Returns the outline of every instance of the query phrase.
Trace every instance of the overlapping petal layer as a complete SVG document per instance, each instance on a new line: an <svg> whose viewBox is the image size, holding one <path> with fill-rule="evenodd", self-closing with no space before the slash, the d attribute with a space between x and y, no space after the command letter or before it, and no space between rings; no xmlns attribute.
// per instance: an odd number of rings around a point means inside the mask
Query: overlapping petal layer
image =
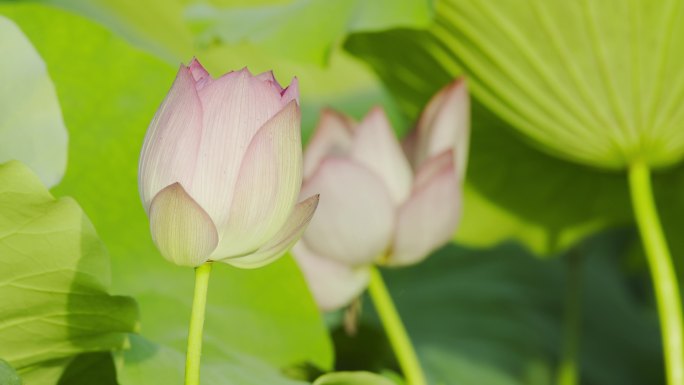
<svg viewBox="0 0 684 385"><path fill-rule="evenodd" d="M302 177L302 157L300 131L300 113L295 101L292 101L263 126L254 137L246 152L236 181L234 193L227 222L220 230L220 243L212 258L218 259L248 253L258 249L279 231L289 216L299 194Z"/></svg>
<svg viewBox="0 0 684 385"><path fill-rule="evenodd" d="M390 240L395 216L395 210L387 189L381 180L371 171L353 160L338 158L327 158L321 165L318 170L302 187L302 195L321 194L321 202L309 228L303 237L311 250L320 255L354 266L371 263L385 252Z"/></svg>
<svg viewBox="0 0 684 385"><path fill-rule="evenodd" d="M210 255L218 244L218 232L209 215L190 197L179 183L175 183L163 189L154 197L150 206L150 226L153 240L163 256L173 263L183 266L197 266L207 261Z"/></svg>
<svg viewBox="0 0 684 385"><path fill-rule="evenodd" d="M220 262L224 262L240 268L257 268L269 263L283 255L286 252L299 240L309 224L313 216L319 202L319 195L310 197L296 205L287 221L281 229L264 245L254 252L247 255L220 260Z"/></svg>
<svg viewBox="0 0 684 385"><path fill-rule="evenodd" d="M187 187L192 184L203 129L202 124L202 107L195 86L195 82L191 73L186 67L181 66L171 89L155 115L148 129L141 153L139 169L139 190L144 207L148 212L152 200L159 191L172 184L178 182Z"/></svg>

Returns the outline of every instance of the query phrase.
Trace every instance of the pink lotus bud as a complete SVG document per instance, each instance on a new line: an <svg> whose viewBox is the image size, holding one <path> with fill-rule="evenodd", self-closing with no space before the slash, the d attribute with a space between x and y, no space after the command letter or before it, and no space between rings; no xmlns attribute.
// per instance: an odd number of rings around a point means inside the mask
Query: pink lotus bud
<svg viewBox="0 0 684 385"><path fill-rule="evenodd" d="M328 110L324 112L304 156L305 179L301 195L321 194L323 198L311 225L293 250L321 309L331 310L344 306L364 290L368 282L368 267L372 264L399 266L417 263L450 240L457 226L461 209L461 185L464 177L469 133L469 101L465 83L459 79L434 96L425 109L416 128L402 144L398 142L384 112L376 107L358 125L343 115Z"/></svg>
<svg viewBox="0 0 684 385"><path fill-rule="evenodd" d="M295 78L289 87L283 89L270 72L254 76L246 69L228 73L214 80L196 59L188 66L181 66L173 86L150 124L142 149L139 168L139 190L144 207L150 219L152 238L163 256L175 264L187 266L198 266L207 261L218 261L245 268L259 267L281 256L297 241L310 221L319 199L313 196L297 204L302 178L302 156L297 82Z"/></svg>

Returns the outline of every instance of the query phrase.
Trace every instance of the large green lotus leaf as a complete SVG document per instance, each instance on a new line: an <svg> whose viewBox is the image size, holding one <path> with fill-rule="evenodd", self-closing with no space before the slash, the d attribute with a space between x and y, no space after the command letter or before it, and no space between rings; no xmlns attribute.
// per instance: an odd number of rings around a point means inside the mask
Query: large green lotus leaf
<svg viewBox="0 0 684 385"><path fill-rule="evenodd" d="M76 202L70 198L55 199L25 165L15 161L0 165L0 294L4 301L0 313L0 356L15 368L28 384L56 383L58 376L53 378L53 382L32 380L28 378L43 378L40 372L60 373L70 358L83 352L104 351L125 346L128 342L127 333L135 330L138 320L137 306L131 298L106 294L110 281L109 258L93 227Z"/></svg>
<svg viewBox="0 0 684 385"><path fill-rule="evenodd" d="M22 28L41 54L55 83L71 138L69 165L64 180L55 190L57 195L68 194L77 198L93 221L112 254L114 288L137 296L141 309L143 334L159 342L175 344L184 337L189 318L194 276L192 269L176 267L166 262L154 247L149 234L148 222L139 200L137 186L137 162L145 131L156 109L173 81L176 69L132 47L103 28L75 15L45 6L9 3L0 7L0 13L8 16ZM215 269L211 280L206 331L207 339L259 357L279 367L307 360L326 369L331 364L332 356L329 339L317 309L295 264L289 257L260 270L248 271L222 266Z"/></svg>
<svg viewBox="0 0 684 385"><path fill-rule="evenodd" d="M106 26L119 35L143 49L174 63L181 59L186 60L193 52L193 37L189 28L183 20L184 0L37 0L37 2L51 5L75 12L93 19Z"/></svg>
<svg viewBox="0 0 684 385"><path fill-rule="evenodd" d="M187 8L186 15L196 33L201 46L225 42L231 44L245 41L257 46L266 51L278 53L283 56L311 62L324 62L335 44L348 33L353 32L379 30L395 27L426 27L431 20L430 2L426 0L406 0L398 7L394 1L332 0L327 1L309 0L296 0L286 4L245 7L223 7L204 4L192 5Z"/></svg>
<svg viewBox="0 0 684 385"><path fill-rule="evenodd" d="M631 211L625 175L602 171L568 162L539 151L520 138L507 123L495 116L475 98L472 102L472 124L471 147L464 198L464 213L456 235L458 241L468 245L485 246L512 238L520 241L537 253L546 254L563 249L585 235L607 225L631 221ZM399 106L410 120L416 120L422 108L434 93L461 73L452 53L432 35L431 31L394 30L385 32L352 35L346 43L345 48L371 65L397 100Z"/></svg>
<svg viewBox="0 0 684 385"><path fill-rule="evenodd" d="M53 84L45 68L45 64L27 38L13 22L0 16L0 53L4 59L0 61L0 142L0 162L19 160L27 164L37 173L44 184L54 186L62 177L66 168L67 150L67 133Z"/></svg>
<svg viewBox="0 0 684 385"><path fill-rule="evenodd" d="M388 285L432 383L471 385L552 384L561 348L562 305L570 272L567 256L542 261L512 243L491 249L477 251L449 245L421 264L410 268L382 271ZM620 262L633 234L618 232L595 237L574 251L580 257L579 272L581 303L580 362L582 383L590 385L662 384L662 366L657 319L651 301L642 301L643 293L635 294L634 288L648 283L648 276L644 273L627 280Z"/></svg>
<svg viewBox="0 0 684 385"><path fill-rule="evenodd" d="M145 385L150 384L181 385L183 381L185 356L182 352L167 346L156 344L139 336L131 335L131 348L126 350L117 352L115 361L117 362L117 377L119 385ZM223 385L227 384L242 385L305 385L310 383L286 378L281 372L252 357L236 353L224 348L214 354L212 359L207 360L203 357L201 376L202 383L209 385ZM315 381L313 385L392 385L392 382L381 376L365 372L339 372L323 375Z"/></svg>
<svg viewBox="0 0 684 385"><path fill-rule="evenodd" d="M131 349L119 352L116 357L118 384L123 385L145 385L149 384L182 385L184 376L185 355L179 351L169 347L156 344L139 336L131 336ZM202 385L223 385L227 384L238 385L306 385L307 383L286 378L277 370L252 357L228 352L225 350L220 353L213 355L213 359L208 359L203 355L201 374Z"/></svg>
<svg viewBox="0 0 684 385"><path fill-rule="evenodd" d="M680 161L684 155L684 108L684 73L680 70L684 65L684 8L681 0L658 1L644 0L567 1L513 0L446 0L440 3L434 35L452 51L468 74L473 92L488 106L548 152L566 159L602 168L621 169L636 159L643 159L653 166L665 166Z"/></svg>

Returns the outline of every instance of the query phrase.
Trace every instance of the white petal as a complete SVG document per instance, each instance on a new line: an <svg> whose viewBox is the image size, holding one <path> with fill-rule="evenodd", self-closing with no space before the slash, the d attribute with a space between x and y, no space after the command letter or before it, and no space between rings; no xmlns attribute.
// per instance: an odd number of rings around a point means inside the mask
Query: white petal
<svg viewBox="0 0 684 385"><path fill-rule="evenodd" d="M411 190L412 174L411 168L384 112L381 108L374 108L357 127L355 133L351 151L352 157L374 172L383 180L396 204L403 202L408 196Z"/></svg>
<svg viewBox="0 0 684 385"><path fill-rule="evenodd" d="M349 118L341 114L329 109L324 109L318 124L304 154L304 177L309 178L318 167L321 161L328 155L344 155L348 153L351 147L353 127L355 123Z"/></svg>
<svg viewBox="0 0 684 385"><path fill-rule="evenodd" d="M216 228L208 214L190 197L179 183L174 183L160 191L154 198L150 207L150 227L153 240L163 256L168 260L178 265L196 267L207 261L218 242L218 234Z"/></svg>
<svg viewBox="0 0 684 385"><path fill-rule="evenodd" d="M321 257L313 253L306 247L305 242L301 241L293 247L292 252L303 273L316 302L321 310L328 311L337 310L350 304L353 300L361 295L369 283L369 266L363 266L354 268L334 260Z"/></svg>
<svg viewBox="0 0 684 385"><path fill-rule="evenodd" d="M197 158L199 145L202 135L202 108L195 87L194 80L188 68L181 66L173 85L167 96L159 108L148 129L143 146L140 159L138 181L141 198L146 211L148 212L152 199L163 188L178 181L185 186L191 186Z"/></svg>
<svg viewBox="0 0 684 385"><path fill-rule="evenodd" d="M287 252L300 238L307 227L315 211L319 201L319 196L315 195L297 204L285 225L280 230L269 242L256 251L248 255L220 260L219 261L241 268L257 268L272 262Z"/></svg>
<svg viewBox="0 0 684 385"><path fill-rule="evenodd" d="M432 252L446 243L450 240L457 226L461 210L461 187L454 170L452 151L446 151L439 156L432 158L421 167L416 177L416 185L409 200L399 210L397 225L391 254L387 265L403 265L414 264L425 258Z"/></svg>
<svg viewBox="0 0 684 385"><path fill-rule="evenodd" d="M303 237L310 249L317 254L354 266L367 264L383 256L389 245L395 217L394 207L387 189L382 181L372 172L363 166L351 160L338 158L327 158L312 177L302 188L302 195L321 194L321 202L309 228Z"/></svg>
<svg viewBox="0 0 684 385"><path fill-rule="evenodd" d="M456 171L460 181L464 179L467 162L470 125L470 104L465 79L458 79L444 88L430 100L421 116L417 128L418 132L417 145L414 162L416 168L428 159L450 148L454 149Z"/></svg>
<svg viewBox="0 0 684 385"><path fill-rule="evenodd" d="M190 194L205 208L220 229L227 221L241 162L250 143L257 132L266 122L282 109L279 93L271 86L255 78L246 70L229 73L205 86L199 92L204 114L203 124L204 130L199 149L197 168L193 182L189 189Z"/></svg>
<svg viewBox="0 0 684 385"><path fill-rule="evenodd" d="M298 105L293 101L264 125L254 137L247 150L240 169L227 223L219 227L220 235L220 244L211 259L220 259L253 252L265 243L279 231L289 216L296 203L302 181L302 157L300 127L300 114Z"/></svg>

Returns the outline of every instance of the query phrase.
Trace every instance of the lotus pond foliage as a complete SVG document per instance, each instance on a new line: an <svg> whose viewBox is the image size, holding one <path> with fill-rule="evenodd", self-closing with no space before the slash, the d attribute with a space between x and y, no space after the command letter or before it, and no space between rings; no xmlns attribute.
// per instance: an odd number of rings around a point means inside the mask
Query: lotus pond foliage
<svg viewBox="0 0 684 385"><path fill-rule="evenodd" d="M139 0L0 0L0 291L0 385L622 385L684 385L684 320L680 293L684 270L684 164L684 26L684 0L580 1L542 0Z"/></svg>

